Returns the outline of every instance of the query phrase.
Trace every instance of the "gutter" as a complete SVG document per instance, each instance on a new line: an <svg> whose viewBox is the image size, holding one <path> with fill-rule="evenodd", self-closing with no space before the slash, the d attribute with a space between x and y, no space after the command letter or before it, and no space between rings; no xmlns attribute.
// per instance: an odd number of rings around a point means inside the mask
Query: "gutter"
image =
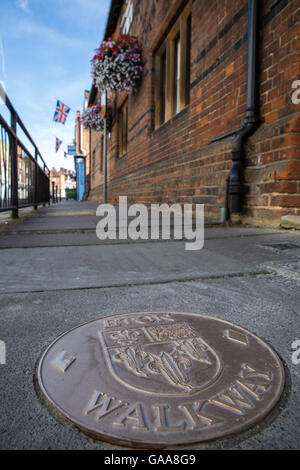
<svg viewBox="0 0 300 470"><path fill-rule="evenodd" d="M258 0L248 0L248 42L247 85L247 102L243 126L236 131L233 141L231 157L232 157L232 167L226 181L226 189L225 212L222 213L222 221L229 219L230 213L241 213L243 204L244 194L249 190L244 184L245 144L248 137L253 134L258 123L256 99L257 85L256 71L257 61L257 28L258 6Z"/></svg>

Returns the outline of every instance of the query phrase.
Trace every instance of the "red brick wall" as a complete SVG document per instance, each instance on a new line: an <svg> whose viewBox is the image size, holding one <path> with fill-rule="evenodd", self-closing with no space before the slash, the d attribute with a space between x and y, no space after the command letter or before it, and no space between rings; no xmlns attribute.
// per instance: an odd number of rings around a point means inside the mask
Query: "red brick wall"
<svg viewBox="0 0 300 470"><path fill-rule="evenodd" d="M137 36L143 48L145 65L144 78L136 94L128 96L129 124L129 139L127 156L117 159L117 121L113 127L109 144L108 166L108 197L111 202L117 202L119 195L128 195L129 201L146 203L157 202L185 202L204 203L207 220L220 220L220 208L224 205L225 181L231 166L232 136L211 144L211 139L241 127L243 123L246 100L247 27L247 0L195 0L192 4L192 32L190 104L170 120L154 131L154 52L167 27L171 25L184 2L176 0L134 0L134 20L129 33ZM259 85L260 117L264 120L247 143L247 156L245 164L245 181L250 190L245 198L242 220L251 223L278 224L282 214L300 214L300 189L299 134L300 130L299 109L291 100L292 82L300 77L299 39L299 2L295 0L281 0L271 9L271 1L265 0L261 3L260 20ZM95 200L102 201L103 188L100 180L92 189L91 197ZM112 105L115 112L124 98L124 94L118 94L112 98Z"/></svg>

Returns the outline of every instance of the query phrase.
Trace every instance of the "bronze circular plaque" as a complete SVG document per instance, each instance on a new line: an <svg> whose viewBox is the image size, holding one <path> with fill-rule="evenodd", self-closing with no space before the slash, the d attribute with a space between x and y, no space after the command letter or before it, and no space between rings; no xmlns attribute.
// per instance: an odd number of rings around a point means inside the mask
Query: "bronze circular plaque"
<svg viewBox="0 0 300 470"><path fill-rule="evenodd" d="M261 339L249 331L232 323L216 318L194 313L164 312L140 312L109 316L82 325L65 333L50 345L41 358L38 369L38 382L48 401L65 417L85 432L98 439L134 447L153 448L192 444L215 439L247 429L267 415L280 398L284 384L284 369L276 353Z"/></svg>

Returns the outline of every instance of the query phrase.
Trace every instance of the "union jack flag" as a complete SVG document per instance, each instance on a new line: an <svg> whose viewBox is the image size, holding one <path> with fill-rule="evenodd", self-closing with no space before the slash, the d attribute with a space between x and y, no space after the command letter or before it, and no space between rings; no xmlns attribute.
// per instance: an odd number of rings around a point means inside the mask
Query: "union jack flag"
<svg viewBox="0 0 300 470"><path fill-rule="evenodd" d="M67 118L71 108L67 106L59 100L57 100L56 108L55 111L53 119L53 121L65 124Z"/></svg>
<svg viewBox="0 0 300 470"><path fill-rule="evenodd" d="M56 137L56 151L57 153L62 143L62 141Z"/></svg>

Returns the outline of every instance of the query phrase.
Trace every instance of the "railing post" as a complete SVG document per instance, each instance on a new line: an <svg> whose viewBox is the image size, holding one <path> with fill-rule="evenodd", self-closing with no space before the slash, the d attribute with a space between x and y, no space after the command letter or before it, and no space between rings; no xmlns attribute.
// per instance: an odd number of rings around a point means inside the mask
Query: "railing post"
<svg viewBox="0 0 300 470"><path fill-rule="evenodd" d="M55 185L54 181L52 181L52 202L54 205L55 201L55 193L54 191Z"/></svg>
<svg viewBox="0 0 300 470"><path fill-rule="evenodd" d="M1 139L3 140L1 150L5 153L3 157L4 159L3 167L0 172L4 174L4 194L0 194L1 211L6 210L12 211L12 218L19 218L19 207L32 206L36 209L40 203L48 202L50 205L50 185L49 183L50 173L37 147L14 108L0 83L0 96L10 114L10 125L0 114ZM23 156L28 159L30 171L28 175L23 173L27 190L27 196L25 197L22 190L19 199L19 187L24 180L20 176L20 170L19 165ZM17 126L21 129L35 149L35 156L27 149L23 142L17 135ZM39 165L39 158L44 165L44 171ZM35 175L31 174L35 168ZM4 131L4 141L2 134ZM9 141L7 145L7 137Z"/></svg>
<svg viewBox="0 0 300 470"><path fill-rule="evenodd" d="M38 170L38 153L36 147L35 150L35 175L34 192L34 210L37 210L38 208Z"/></svg>
<svg viewBox="0 0 300 470"><path fill-rule="evenodd" d="M14 207L12 211L12 215L13 219L18 219L19 215L18 189L18 163L17 146L17 142L15 136L11 135L10 137L11 159L11 190L12 204ZM11 111L11 128L16 136L17 130L17 117L15 111Z"/></svg>
<svg viewBox="0 0 300 470"><path fill-rule="evenodd" d="M50 172L48 175L49 180L48 178L48 182L47 196L47 200L49 207L51 203L50 198ZM46 167L44 163L44 172L46 172ZM44 205L45 207L45 204Z"/></svg>

